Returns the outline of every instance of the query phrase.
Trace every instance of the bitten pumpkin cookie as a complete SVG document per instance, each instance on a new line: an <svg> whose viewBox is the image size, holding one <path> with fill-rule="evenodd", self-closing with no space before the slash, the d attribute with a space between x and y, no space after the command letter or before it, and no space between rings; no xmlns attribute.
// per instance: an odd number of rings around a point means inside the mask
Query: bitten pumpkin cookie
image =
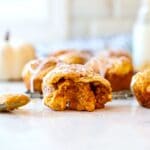
<svg viewBox="0 0 150 150"><path fill-rule="evenodd" d="M63 111L61 110L69 109L81 111L84 110L89 111L93 111L97 108L103 108L105 104L106 103L110 101L112 97L111 92L111 87L109 82L98 74L97 74L91 70L90 70L83 65L75 64L70 65L66 64L61 64L54 69L45 76L43 80L43 86L44 104L53 109L54 110Z"/></svg>

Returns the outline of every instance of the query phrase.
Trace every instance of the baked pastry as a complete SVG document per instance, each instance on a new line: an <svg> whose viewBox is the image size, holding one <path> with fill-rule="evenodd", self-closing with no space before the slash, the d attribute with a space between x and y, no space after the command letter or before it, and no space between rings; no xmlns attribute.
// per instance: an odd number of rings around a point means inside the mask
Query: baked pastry
<svg viewBox="0 0 150 150"><path fill-rule="evenodd" d="M129 55L124 55L127 53L115 52L110 51L108 52L104 52L98 57L93 58L86 63L86 66L93 68L93 70L101 75L108 80L111 84L112 90L115 91L127 90L130 89L130 84L133 73L133 67L131 57L127 56Z"/></svg>
<svg viewBox="0 0 150 150"><path fill-rule="evenodd" d="M19 80L21 79L21 75L24 65L29 61L33 59L35 59L35 49L31 44L27 43L28 44L19 41L17 40L9 40L7 35L7 40L2 44L1 42L0 49L0 80Z"/></svg>
<svg viewBox="0 0 150 150"><path fill-rule="evenodd" d="M37 92L42 93L42 86L41 88L43 77L56 66L59 62L55 57L51 57L41 60L33 60L26 64L23 70L22 76L27 89L29 91L32 93L33 92Z"/></svg>
<svg viewBox="0 0 150 150"><path fill-rule="evenodd" d="M82 110L90 111L94 111L97 108L103 108L105 103L106 103L111 100L112 97L111 92L111 87L108 81L99 75L90 70L83 65L75 64L70 65L66 64L60 64L54 69L45 76L43 80L43 88L44 104L53 109L54 110L63 111L61 110L69 109L81 111Z"/></svg>
<svg viewBox="0 0 150 150"><path fill-rule="evenodd" d="M29 97L23 94L3 94L5 95L0 95L0 112L4 112L11 111L25 105L30 101Z"/></svg>
<svg viewBox="0 0 150 150"><path fill-rule="evenodd" d="M69 53L76 52L74 49L63 49L61 50L57 50L54 52L49 55L51 56L56 57L60 57L59 56Z"/></svg>
<svg viewBox="0 0 150 150"><path fill-rule="evenodd" d="M131 88L132 88L134 94L135 94L137 101L138 99L139 104L145 107L150 108L150 69L146 70L142 72L139 72L133 76L131 84Z"/></svg>
<svg viewBox="0 0 150 150"><path fill-rule="evenodd" d="M65 63L70 64L85 64L92 55L93 54L89 51L85 50L80 51L74 50L69 49L71 50L61 50L54 52L56 53L54 53L50 55L58 58L58 59Z"/></svg>
<svg viewBox="0 0 150 150"><path fill-rule="evenodd" d="M102 51L100 54L101 58L102 56L106 57L117 58L119 58L123 56L128 58L132 61L131 55L126 51L124 50L110 50L106 51Z"/></svg>

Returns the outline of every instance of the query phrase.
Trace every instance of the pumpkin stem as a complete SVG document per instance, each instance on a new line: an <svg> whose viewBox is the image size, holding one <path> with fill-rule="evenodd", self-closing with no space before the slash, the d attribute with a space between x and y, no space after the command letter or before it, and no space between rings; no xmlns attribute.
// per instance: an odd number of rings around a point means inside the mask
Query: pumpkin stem
<svg viewBox="0 0 150 150"><path fill-rule="evenodd" d="M9 41L10 39L10 32L8 30L5 34L5 41Z"/></svg>

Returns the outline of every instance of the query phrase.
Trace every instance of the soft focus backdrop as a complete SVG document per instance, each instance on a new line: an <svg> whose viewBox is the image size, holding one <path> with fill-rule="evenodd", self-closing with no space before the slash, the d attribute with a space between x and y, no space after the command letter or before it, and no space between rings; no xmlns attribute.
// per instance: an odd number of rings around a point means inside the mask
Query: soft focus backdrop
<svg viewBox="0 0 150 150"><path fill-rule="evenodd" d="M2 38L6 30L11 31L12 35L15 36L20 37L29 41L38 43L51 42L60 40L75 39L89 39L96 38L124 33L131 33L137 14L140 3L140 0L0 0L0 34Z"/></svg>

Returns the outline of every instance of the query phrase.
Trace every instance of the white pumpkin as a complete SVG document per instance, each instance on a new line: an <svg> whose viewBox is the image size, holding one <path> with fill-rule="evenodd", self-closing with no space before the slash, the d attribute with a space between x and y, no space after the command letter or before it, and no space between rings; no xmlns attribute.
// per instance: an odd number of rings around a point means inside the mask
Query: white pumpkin
<svg viewBox="0 0 150 150"><path fill-rule="evenodd" d="M35 51L34 47L30 44L23 44L23 42L19 41L12 40L10 41L8 40L1 44L0 49L0 80L16 80L21 79L22 70L25 64L29 61L35 58Z"/></svg>
<svg viewBox="0 0 150 150"><path fill-rule="evenodd" d="M12 71L13 63L12 64L13 60L13 52L12 48L7 46L5 47L2 46L0 49L0 78L1 80L5 80L10 79L12 75Z"/></svg>

